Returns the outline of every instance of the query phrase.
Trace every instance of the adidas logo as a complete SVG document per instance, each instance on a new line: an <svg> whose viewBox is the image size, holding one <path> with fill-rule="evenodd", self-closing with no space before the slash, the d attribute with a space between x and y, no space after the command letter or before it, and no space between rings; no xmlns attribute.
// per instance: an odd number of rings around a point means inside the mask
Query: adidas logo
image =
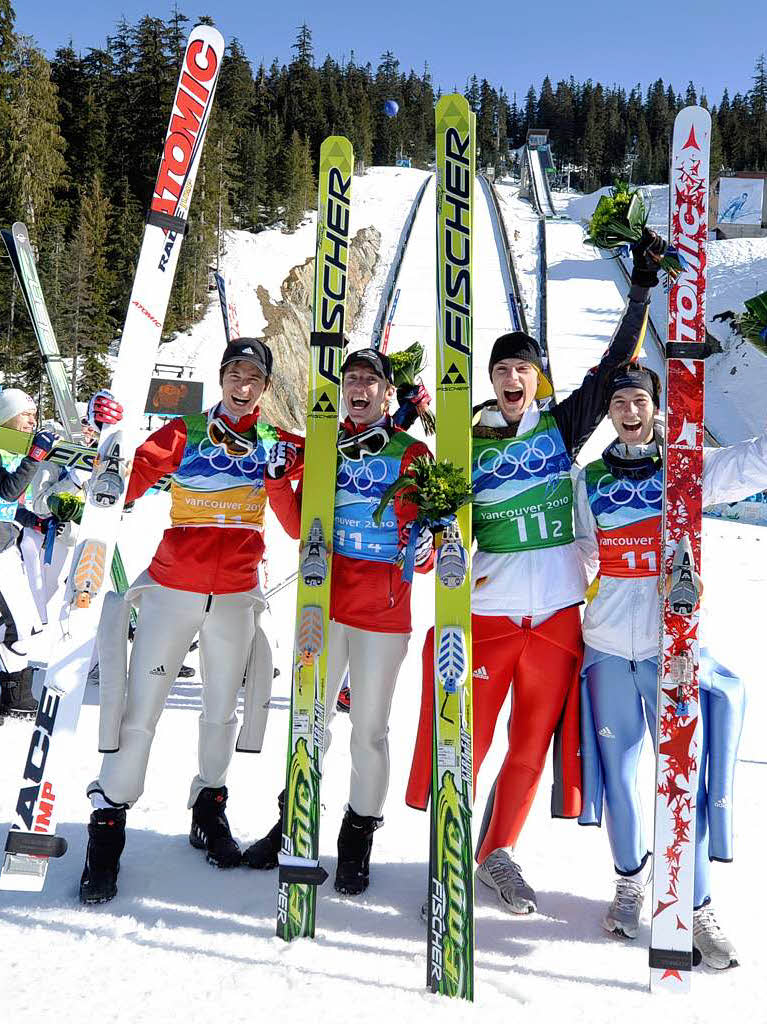
<svg viewBox="0 0 767 1024"><path fill-rule="evenodd" d="M484 665L477 668L473 671L473 678L485 680L490 679L486 669Z"/></svg>
<svg viewBox="0 0 767 1024"><path fill-rule="evenodd" d="M719 808L726 808L729 806L730 802L726 794L720 799L715 801L715 806Z"/></svg>
<svg viewBox="0 0 767 1024"><path fill-rule="evenodd" d="M599 729L599 735L608 738L615 738L614 735L610 729L606 724L600 731Z"/></svg>
<svg viewBox="0 0 767 1024"><path fill-rule="evenodd" d="M165 666L161 664L150 671L150 675L157 676L166 676L166 671Z"/></svg>

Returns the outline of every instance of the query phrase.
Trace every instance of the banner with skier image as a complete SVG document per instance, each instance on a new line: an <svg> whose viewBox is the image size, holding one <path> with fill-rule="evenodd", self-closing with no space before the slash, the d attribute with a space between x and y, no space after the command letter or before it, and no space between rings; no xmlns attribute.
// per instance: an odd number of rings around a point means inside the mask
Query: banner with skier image
<svg viewBox="0 0 767 1024"><path fill-rule="evenodd" d="M763 217L764 180L735 177L722 177L719 181L718 223L724 224L761 226Z"/></svg>

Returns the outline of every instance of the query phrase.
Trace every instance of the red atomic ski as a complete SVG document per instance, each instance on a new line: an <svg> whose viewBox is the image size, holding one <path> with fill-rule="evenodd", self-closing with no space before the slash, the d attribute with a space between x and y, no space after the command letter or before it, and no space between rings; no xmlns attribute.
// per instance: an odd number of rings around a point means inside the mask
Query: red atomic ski
<svg viewBox="0 0 767 1024"><path fill-rule="evenodd" d="M667 418L664 469L663 559L666 585L661 611L658 690L658 739L653 862L653 912L650 949L650 989L687 992L691 976L695 822L699 743L698 728L699 617L704 413L704 364L709 152L712 119L702 107L688 106L675 119L670 176L670 240L679 252L684 270L670 288L666 364Z"/></svg>

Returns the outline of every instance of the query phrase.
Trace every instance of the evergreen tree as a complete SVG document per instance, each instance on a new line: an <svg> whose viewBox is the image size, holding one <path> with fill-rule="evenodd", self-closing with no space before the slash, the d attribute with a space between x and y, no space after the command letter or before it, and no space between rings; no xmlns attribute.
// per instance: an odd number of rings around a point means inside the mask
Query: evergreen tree
<svg viewBox="0 0 767 1024"><path fill-rule="evenodd" d="M63 152L65 145L60 133L56 89L51 79L51 68L44 56L26 37L18 41L11 59L9 92L4 136L0 142L0 204L14 219L25 220L31 231L39 221L44 221L65 168Z"/></svg>

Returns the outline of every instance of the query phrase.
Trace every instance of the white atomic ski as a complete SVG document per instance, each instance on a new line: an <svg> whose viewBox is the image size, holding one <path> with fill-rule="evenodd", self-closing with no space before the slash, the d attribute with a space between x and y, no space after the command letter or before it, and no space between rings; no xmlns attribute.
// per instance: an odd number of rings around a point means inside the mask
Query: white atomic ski
<svg viewBox="0 0 767 1024"><path fill-rule="evenodd" d="M670 176L669 242L676 248L684 269L669 290L668 341L666 351L666 434L664 452L663 562L666 584L661 609L657 712L657 759L650 956L650 986L652 990L686 991L690 988L699 735L699 620L704 412L704 362L709 169L711 118L704 108L689 105L677 115L674 126Z"/></svg>
<svg viewBox="0 0 767 1024"><path fill-rule="evenodd" d="M144 235L111 389L125 410L122 423L103 428L76 543L64 604L58 623L53 624L54 645L46 674L0 876L0 889L41 891L44 884L50 857L63 855L67 843L55 834L58 796L66 780L70 746L75 734L104 595L104 577L111 560L125 497L126 487L184 233L224 49L223 37L211 26L197 26L189 36Z"/></svg>

